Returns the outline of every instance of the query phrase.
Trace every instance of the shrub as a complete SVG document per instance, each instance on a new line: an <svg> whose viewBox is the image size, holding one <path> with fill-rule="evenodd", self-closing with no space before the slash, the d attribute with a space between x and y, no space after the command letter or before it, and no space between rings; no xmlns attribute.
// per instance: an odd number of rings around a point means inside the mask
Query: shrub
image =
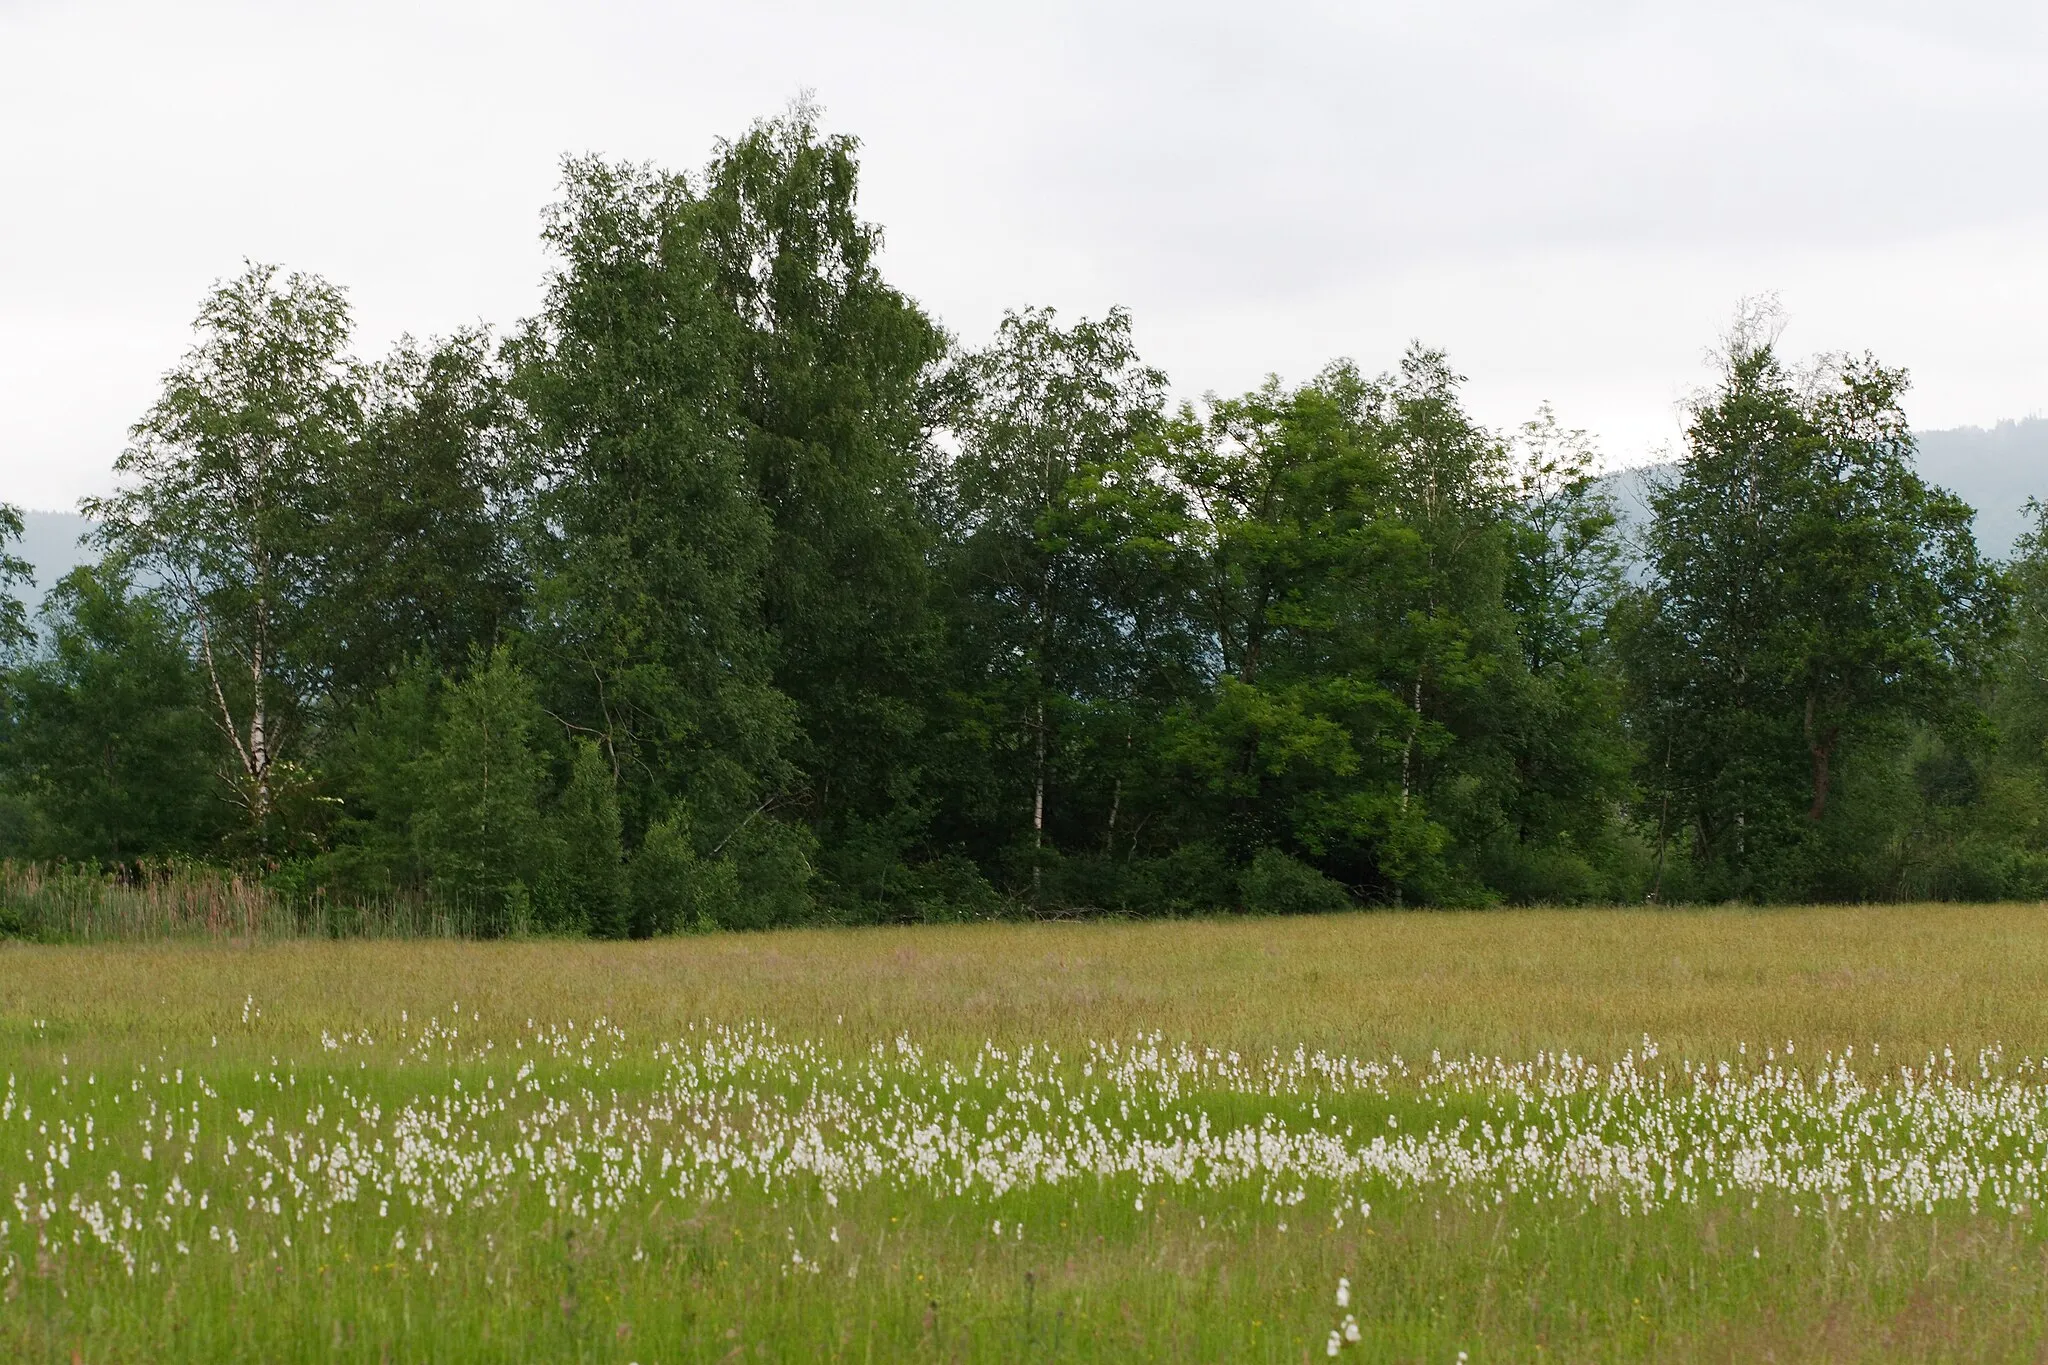
<svg viewBox="0 0 2048 1365"><path fill-rule="evenodd" d="M579 926L597 938L621 938L629 932L626 871L623 859L621 817L612 770L595 742L585 739L576 742L569 778L549 821L555 860L549 879L551 896L560 906L555 915L565 927Z"/></svg>
<svg viewBox="0 0 2048 1365"><path fill-rule="evenodd" d="M1260 851L1242 875L1240 883L1241 898L1246 909L1255 913L1274 914L1299 914L1328 912L1350 908L1354 903L1345 888L1319 871L1276 849L1268 848Z"/></svg>
<svg viewBox="0 0 2048 1365"><path fill-rule="evenodd" d="M692 839L688 809L680 808L650 827L627 868L626 906L630 933L637 938L662 935L693 927L700 918L711 919L704 903L708 868L698 860Z"/></svg>

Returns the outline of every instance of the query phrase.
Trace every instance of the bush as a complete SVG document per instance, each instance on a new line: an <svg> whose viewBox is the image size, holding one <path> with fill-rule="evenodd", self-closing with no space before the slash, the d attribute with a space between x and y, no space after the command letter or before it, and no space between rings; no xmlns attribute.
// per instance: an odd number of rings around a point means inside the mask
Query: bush
<svg viewBox="0 0 2048 1365"><path fill-rule="evenodd" d="M808 826L761 816L748 819L727 839L723 854L712 866L729 870L731 891L720 892L707 883L702 887L709 919L722 928L762 929L798 923L809 917L814 906L809 891L817 840Z"/></svg>
<svg viewBox="0 0 2048 1365"><path fill-rule="evenodd" d="M1241 876L1240 891L1243 904L1248 911L1265 914L1299 914L1322 913L1352 908L1353 901L1346 889L1317 870L1276 849L1262 849Z"/></svg>
<svg viewBox="0 0 2048 1365"><path fill-rule="evenodd" d="M472 900L503 925L509 922L536 882L546 845L537 802L544 774L532 740L542 717L531 685L502 648L477 660L469 677L449 689L435 732L433 750L411 770L417 783L415 834L437 890L449 897ZM572 926L544 922L543 929Z"/></svg>
<svg viewBox="0 0 2048 1365"><path fill-rule="evenodd" d="M620 814L613 773L598 745L586 739L576 742L569 779L549 819L555 861L549 877L550 898L560 906L553 916L565 927L580 927L596 938L621 938L629 932Z"/></svg>
<svg viewBox="0 0 2048 1365"><path fill-rule="evenodd" d="M970 859L955 853L902 869L903 898L911 918L918 922L960 922L995 919L1002 915L1007 904Z"/></svg>
<svg viewBox="0 0 2048 1365"><path fill-rule="evenodd" d="M699 862L692 839L688 809L680 808L651 826L628 866L626 900L629 929L634 938L663 935L694 927L700 919L713 920L705 904L707 866Z"/></svg>

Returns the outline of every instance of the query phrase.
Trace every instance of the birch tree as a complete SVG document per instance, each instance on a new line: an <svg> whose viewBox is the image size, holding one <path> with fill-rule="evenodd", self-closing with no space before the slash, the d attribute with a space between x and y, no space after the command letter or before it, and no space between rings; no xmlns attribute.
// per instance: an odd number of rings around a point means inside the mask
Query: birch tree
<svg viewBox="0 0 2048 1365"><path fill-rule="evenodd" d="M1105 688L1130 671L1117 658L1139 644L1129 627L1140 618L1120 592L1109 528L1133 521L1111 504L1129 505L1149 478L1137 448L1161 420L1163 376L1138 362L1127 314L1120 310L1064 328L1050 309L1008 315L991 347L962 357L954 378L965 398L955 426L960 449L950 469L951 568L956 581L956 635L973 662L985 723L1001 747L1015 747L1029 775L1029 843L1034 901L1042 890L1041 864L1052 843L1054 776L1061 766L1062 748L1087 701L1107 700Z"/></svg>
<svg viewBox="0 0 2048 1365"><path fill-rule="evenodd" d="M110 556L161 584L184 618L216 722L235 760L234 789L260 849L269 846L280 787L317 679L300 645L309 622L311 589L321 544L313 494L349 439L359 408L352 368L343 355L351 321L342 291L318 278L252 263L208 294L195 323L200 340L166 377L160 398L131 430L131 443L115 464L124 484L114 495L84 504Z"/></svg>
<svg viewBox="0 0 2048 1365"><path fill-rule="evenodd" d="M1960 715L2004 629L2002 578L1977 555L1969 507L1915 472L1913 439L1901 407L1907 377L1868 358L1825 357L1803 375L1784 366L1769 339L1739 330L1730 342L1724 375L1694 407L1684 458L1650 498L1653 519L1645 535L1650 580L1632 605L1628 654L1637 700L1636 728L1646 741L1659 803L1689 832L1693 857L1716 892L1763 897L1809 894L1840 762L1858 752L1881 763L1910 729Z"/></svg>

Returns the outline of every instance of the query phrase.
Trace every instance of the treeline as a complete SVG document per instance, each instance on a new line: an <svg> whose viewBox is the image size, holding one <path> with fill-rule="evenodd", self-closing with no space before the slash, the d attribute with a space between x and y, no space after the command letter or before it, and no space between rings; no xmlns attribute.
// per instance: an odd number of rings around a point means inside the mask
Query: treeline
<svg viewBox="0 0 2048 1365"><path fill-rule="evenodd" d="M478 330L355 360L344 294L320 279L253 266L204 301L193 348L133 430L116 495L90 502L101 558L64 579L34 613L8 602L0 840L8 857L129 870L202 859L253 870L284 895L459 900L486 928L626 936L704 927L1099 912L1141 915L1516 902L2042 896L2048 889L2048 542L2036 534L2004 566L1979 558L1965 505L1916 476L1900 373L1861 358L1788 365L1763 327L1739 325L1644 527L1622 527L1585 438L1543 415L1508 437L1473 422L1446 357L1417 347L1378 377L1339 361L1309 382L1177 406L1134 348L1129 318L1011 314L986 346L965 350L877 269L878 230L858 215L856 147L799 108L720 147L700 175L572 160L544 234L557 259L540 314L499 339Z"/></svg>

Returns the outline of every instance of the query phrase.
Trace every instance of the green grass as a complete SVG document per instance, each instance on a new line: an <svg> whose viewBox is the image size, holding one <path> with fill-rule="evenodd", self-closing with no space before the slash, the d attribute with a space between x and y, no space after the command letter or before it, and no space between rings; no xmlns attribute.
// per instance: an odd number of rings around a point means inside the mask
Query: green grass
<svg viewBox="0 0 2048 1365"><path fill-rule="evenodd" d="M1344 1276L1361 1337L1344 1359L2035 1359L2048 1342L2048 991L2048 913L2032 907L1415 914L1131 925L1014 925L704 937L648 944L385 942L0 946L0 1259L0 1356L30 1360L1323 1360ZM1373 1140L1506 1161L1530 1133L1527 1159L1470 1174L1356 1163ZM1676 1185L1586 1167L1569 1142L1667 1154ZM1276 1127L1301 1145L1236 1166L1191 1134ZM1735 1152L1744 1143L1779 1162L1775 1175ZM1599 1068L1590 1085L1560 1051Z"/></svg>

